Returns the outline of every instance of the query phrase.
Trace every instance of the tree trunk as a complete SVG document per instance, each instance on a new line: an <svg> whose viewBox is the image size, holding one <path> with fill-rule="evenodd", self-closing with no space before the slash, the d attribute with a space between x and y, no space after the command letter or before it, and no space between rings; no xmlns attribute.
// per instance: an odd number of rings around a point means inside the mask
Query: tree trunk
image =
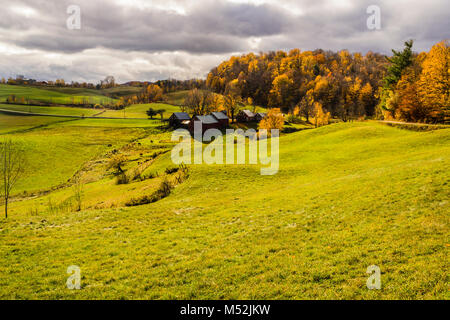
<svg viewBox="0 0 450 320"><path fill-rule="evenodd" d="M8 199L6 199L5 202L5 218L9 217L8 216Z"/></svg>

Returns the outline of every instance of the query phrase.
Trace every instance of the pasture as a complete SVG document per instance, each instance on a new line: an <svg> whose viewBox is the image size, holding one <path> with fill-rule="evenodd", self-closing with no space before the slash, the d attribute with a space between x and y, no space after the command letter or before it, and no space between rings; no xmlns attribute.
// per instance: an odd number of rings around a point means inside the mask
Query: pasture
<svg viewBox="0 0 450 320"><path fill-rule="evenodd" d="M103 101L115 101L115 100L98 93L97 91L92 89L72 88L42 88L26 86L21 86L0 84L0 102L6 101L7 97L11 95L14 95L19 98L24 97L22 98L55 104L72 104L81 103L85 100L92 104L100 103Z"/></svg>
<svg viewBox="0 0 450 320"><path fill-rule="evenodd" d="M280 139L280 172L274 176L260 176L259 165L189 165L189 179L176 186L171 195L152 204L130 207L124 205L129 199L152 193L165 177L172 178L165 170L174 167L170 159L170 134L159 121L116 119L82 119L53 123L43 117L37 117L47 126L7 135L25 142L31 165L16 191L9 218L0 220L0 297L28 299L133 299L425 299L448 298L448 278L445 271L448 266L450 129L421 132L403 130L372 122L339 123L320 128L283 135ZM126 158L124 168L129 174L141 169L145 179L119 185L108 164L112 155L118 153ZM72 178L80 175L85 183L83 209L79 212L63 206L72 196ZM376 264L382 269L382 290L366 290L366 268ZM81 266L82 289L71 291L66 288L66 268L71 265ZM9 126L8 116L0 114L0 122Z"/></svg>

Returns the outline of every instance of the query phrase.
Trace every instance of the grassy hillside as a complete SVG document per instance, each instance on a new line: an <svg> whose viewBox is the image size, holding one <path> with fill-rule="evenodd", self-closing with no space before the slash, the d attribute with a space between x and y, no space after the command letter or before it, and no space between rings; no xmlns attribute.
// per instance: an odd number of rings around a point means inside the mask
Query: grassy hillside
<svg viewBox="0 0 450 320"><path fill-rule="evenodd" d="M42 106L22 105L4 104L0 104L0 109L26 112L33 113L54 115L77 116L93 116L102 112L102 109L79 108L73 107L68 107L58 106L56 107Z"/></svg>
<svg viewBox="0 0 450 320"><path fill-rule="evenodd" d="M54 104L62 104L81 103L85 99L91 103L100 103L103 101L112 100L96 90L79 88L58 88L46 87L40 88L28 86L4 85L0 83L0 102L6 101L7 97L11 95L15 95L20 98L23 97L32 100L46 102L50 102Z"/></svg>
<svg viewBox="0 0 450 320"><path fill-rule="evenodd" d="M58 106L51 106L53 107L43 106L22 105L4 104L0 104L0 109L26 112L53 115L78 116L83 116L90 117L94 116L103 117L122 118L148 119L146 112L149 108L153 108L155 110L165 110L163 116L166 120L173 112L179 112L181 111L180 107L162 103L138 104L129 106L124 110L97 109L87 108L82 108ZM156 119L160 119L159 114L153 118Z"/></svg>
<svg viewBox="0 0 450 320"><path fill-rule="evenodd" d="M151 103L149 104L139 104L133 105L126 107L125 112L122 110L107 110L100 116L105 117L111 117L124 118L124 114L126 118L137 118L148 119L146 112L149 108L153 108L155 110L162 110L162 109L166 110L163 115L166 120L174 112L180 112L180 107L168 104L162 103ZM153 118L160 118L160 116L158 115Z"/></svg>
<svg viewBox="0 0 450 320"><path fill-rule="evenodd" d="M6 114L0 113L0 135L7 133L21 132L35 128L41 128L50 124L64 121L68 121L71 119L64 119L53 117L26 116L17 116Z"/></svg>
<svg viewBox="0 0 450 320"><path fill-rule="evenodd" d="M81 167L91 180L86 186L86 209L80 212L53 212L45 207L52 201L61 201L70 197L70 188L61 189L38 198L13 203L9 220L0 219L0 298L75 298L128 298L157 299L174 298L247 299L342 298L371 299L448 298L448 279L446 275L449 227L448 217L450 129L427 132L411 132L373 123L343 123L286 135L280 139L280 172L274 176L260 176L259 166L243 165L191 165L189 179L176 187L171 196L153 204L136 207L123 207L123 198L147 194L156 187L164 169L173 166L168 155L170 132L161 131L155 121L143 121L141 129L134 121L93 119L66 122L16 136L30 144L36 174L20 186L55 185L66 180ZM147 171L159 171L160 177L118 186L105 166L111 148L127 156L126 169L148 163ZM81 266L82 290L72 292L65 287L66 270L71 265ZM382 269L382 290L366 290L366 268L376 264ZM154 151L163 152L153 160L147 160ZM55 175L50 168L60 170Z"/></svg>

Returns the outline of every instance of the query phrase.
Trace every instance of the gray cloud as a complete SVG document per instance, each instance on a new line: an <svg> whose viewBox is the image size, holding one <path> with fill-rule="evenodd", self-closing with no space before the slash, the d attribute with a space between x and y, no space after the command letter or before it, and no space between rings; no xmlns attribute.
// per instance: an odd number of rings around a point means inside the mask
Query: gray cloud
<svg viewBox="0 0 450 320"><path fill-rule="evenodd" d="M297 48L308 50L319 48L334 50L347 49L360 52L373 51L389 53L391 48L400 48L405 40L415 38L415 51L429 50L432 44L449 37L450 7L447 0L430 0L426 2L415 0L364 0L360 1L340 0L172 0L118 0L112 1L70 0L20 0L12 1L0 0L3 9L0 13L0 75L11 76L20 73L40 79L63 77L69 80L96 81L107 74L114 74L120 81L137 80L153 80L170 77L187 78L205 75L210 68L231 55L253 51L262 51ZM382 30L371 31L366 28L366 8L373 4L381 6ZM67 6L74 3L81 5L82 30L70 30L66 28Z"/></svg>

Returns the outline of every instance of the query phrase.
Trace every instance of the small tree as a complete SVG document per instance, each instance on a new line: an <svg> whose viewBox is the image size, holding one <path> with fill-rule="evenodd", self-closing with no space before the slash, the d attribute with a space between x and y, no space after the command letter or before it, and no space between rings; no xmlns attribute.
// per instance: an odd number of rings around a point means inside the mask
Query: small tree
<svg viewBox="0 0 450 320"><path fill-rule="evenodd" d="M321 104L315 101L314 106L314 115L312 119L312 121L316 128L322 126L329 124L330 119L332 115L328 112L324 112L324 111Z"/></svg>
<svg viewBox="0 0 450 320"><path fill-rule="evenodd" d="M17 182L23 174L24 170L24 160L23 151L20 144L9 139L5 139L4 141L0 143L0 193L4 201L4 206L5 218L9 217L8 216L8 205L10 198L11 192L15 186Z"/></svg>
<svg viewBox="0 0 450 320"><path fill-rule="evenodd" d="M125 173L122 167L126 162L127 158L123 155L117 154L118 155L114 155L110 160L108 165L108 169L112 169L116 170L117 174Z"/></svg>
<svg viewBox="0 0 450 320"><path fill-rule="evenodd" d="M157 111L158 115L159 113L161 117L161 121L164 119L163 116L166 111L165 109L161 109Z"/></svg>
<svg viewBox="0 0 450 320"><path fill-rule="evenodd" d="M75 180L75 182L73 186L73 191L74 195L73 196L76 203L76 211L81 211L82 207L82 203L84 198L84 185L83 185L81 177L76 177Z"/></svg>
<svg viewBox="0 0 450 320"><path fill-rule="evenodd" d="M158 112L152 108L149 108L146 112L146 113L150 118L151 119L158 114Z"/></svg>
<svg viewBox="0 0 450 320"><path fill-rule="evenodd" d="M282 130L284 125L284 117L281 113L280 109L278 108L271 108L264 119L262 119L259 125L259 129L264 129L268 130L277 129Z"/></svg>

